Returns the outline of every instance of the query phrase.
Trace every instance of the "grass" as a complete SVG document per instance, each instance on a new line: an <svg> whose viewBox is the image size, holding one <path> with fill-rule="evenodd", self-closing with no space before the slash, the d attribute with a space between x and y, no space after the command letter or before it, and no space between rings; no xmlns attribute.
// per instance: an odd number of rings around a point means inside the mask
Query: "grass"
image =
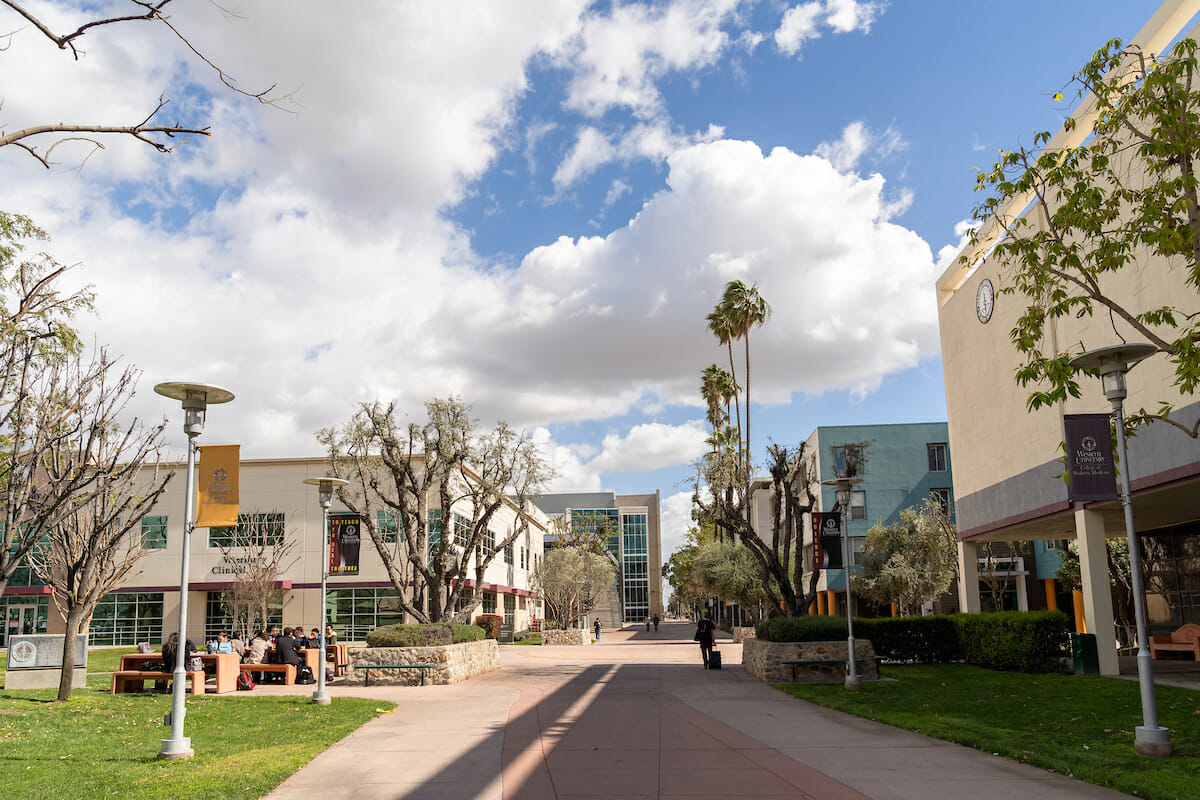
<svg viewBox="0 0 1200 800"><path fill-rule="evenodd" d="M309 697L187 696L185 732L197 754L192 759L170 763L157 759L162 740L171 734L162 721L171 706L170 694L108 694L109 672L118 667L120 654L133 648L90 649L88 688L76 690L67 704L52 703L56 690L0 690L0 797L35 797L39 800L72 800L93 798L243 800L265 795L318 753L395 704L358 698L338 698L328 707L311 704Z"/></svg>
<svg viewBox="0 0 1200 800"><path fill-rule="evenodd" d="M528 646L531 645L541 645L541 633L533 633L526 638L520 641L516 641L508 644Z"/></svg>
<svg viewBox="0 0 1200 800"><path fill-rule="evenodd" d="M1200 780L1200 692L1165 686L1157 687L1159 724L1171 729L1176 755L1168 759L1147 759L1133 753L1134 727L1143 724L1138 682L1117 679L1063 675L1031 675L998 672L962 665L885 666L885 676L896 680L866 683L860 692L846 691L842 686L783 684L776 687L793 696L845 712L961 744L1152 800L1195 797Z"/></svg>

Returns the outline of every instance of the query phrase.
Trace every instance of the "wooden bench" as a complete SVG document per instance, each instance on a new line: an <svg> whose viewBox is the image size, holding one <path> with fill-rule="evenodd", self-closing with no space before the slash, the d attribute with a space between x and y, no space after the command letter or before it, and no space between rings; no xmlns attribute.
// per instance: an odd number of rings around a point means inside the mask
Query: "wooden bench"
<svg viewBox="0 0 1200 800"><path fill-rule="evenodd" d="M354 670L367 670L364 679L364 686L369 686L370 676L370 670L375 669L415 669L420 671L421 682L421 686L425 686L425 674L427 670L434 669L438 665L432 664L411 663L409 664L369 664L355 665Z"/></svg>
<svg viewBox="0 0 1200 800"><path fill-rule="evenodd" d="M1195 661L1200 662L1200 625L1190 623L1182 626L1169 635L1155 636L1150 637L1149 645L1152 657L1157 660L1161 653L1191 653Z"/></svg>
<svg viewBox="0 0 1200 800"><path fill-rule="evenodd" d="M266 672L283 674L285 686L294 684L296 675L296 666L291 664L274 664L270 663L258 664L244 663L240 665L240 672L262 673Z"/></svg>
<svg viewBox="0 0 1200 800"><path fill-rule="evenodd" d="M803 660L781 661L783 665L790 666L792 671L792 683L797 682L797 668L803 666L839 666L844 670L847 668L848 662L840 659L812 659L810 660ZM881 658L877 656L874 658L877 668L880 664ZM856 664L863 665L866 661L863 659L856 659Z"/></svg>
<svg viewBox="0 0 1200 800"><path fill-rule="evenodd" d="M173 672L140 670L122 670L113 672L110 693L115 694L121 693L140 692L144 687L144 682L148 680L161 681L172 681L174 676ZM187 671L187 676L191 683L191 694L204 694L205 674L203 670Z"/></svg>

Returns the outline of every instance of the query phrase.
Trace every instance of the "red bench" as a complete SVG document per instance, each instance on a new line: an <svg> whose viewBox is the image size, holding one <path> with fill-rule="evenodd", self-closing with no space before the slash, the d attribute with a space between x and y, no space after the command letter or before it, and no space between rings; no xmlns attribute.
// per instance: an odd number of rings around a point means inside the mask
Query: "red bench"
<svg viewBox="0 0 1200 800"><path fill-rule="evenodd" d="M1163 636L1151 636L1149 644L1152 658L1156 659L1160 658L1160 653L1191 653L1195 661L1200 662L1200 625L1188 623L1182 626L1170 634Z"/></svg>

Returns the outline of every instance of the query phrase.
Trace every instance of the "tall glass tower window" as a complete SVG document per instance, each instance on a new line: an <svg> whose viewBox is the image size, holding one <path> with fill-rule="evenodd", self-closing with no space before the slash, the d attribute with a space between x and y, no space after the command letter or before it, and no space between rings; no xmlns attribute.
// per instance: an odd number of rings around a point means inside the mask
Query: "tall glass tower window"
<svg viewBox="0 0 1200 800"><path fill-rule="evenodd" d="M624 622L640 622L650 615L648 575L648 515L643 513L621 515L621 542L622 546L621 563L622 595L624 602Z"/></svg>

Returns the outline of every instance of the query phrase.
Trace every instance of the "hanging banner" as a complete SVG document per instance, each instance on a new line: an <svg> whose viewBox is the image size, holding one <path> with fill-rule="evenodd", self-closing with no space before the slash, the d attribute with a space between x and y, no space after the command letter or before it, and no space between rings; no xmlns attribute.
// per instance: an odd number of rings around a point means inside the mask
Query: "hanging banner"
<svg viewBox="0 0 1200 800"><path fill-rule="evenodd" d="M340 514L329 517L330 535L330 552L329 575L357 575L359 571L359 555L361 539L361 521L358 515Z"/></svg>
<svg viewBox="0 0 1200 800"><path fill-rule="evenodd" d="M197 512L196 527L214 527L237 526L239 499L238 481L240 457L240 445L199 446L200 456L197 485Z"/></svg>
<svg viewBox="0 0 1200 800"><path fill-rule="evenodd" d="M1069 478L1068 497L1070 501L1096 501L1117 499L1115 463L1113 455L1110 414L1079 414L1075 415L1064 415L1064 425L1067 465Z"/></svg>
<svg viewBox="0 0 1200 800"><path fill-rule="evenodd" d="M843 569L840 512L812 512L812 518L815 535L814 542L816 549L817 569Z"/></svg>

